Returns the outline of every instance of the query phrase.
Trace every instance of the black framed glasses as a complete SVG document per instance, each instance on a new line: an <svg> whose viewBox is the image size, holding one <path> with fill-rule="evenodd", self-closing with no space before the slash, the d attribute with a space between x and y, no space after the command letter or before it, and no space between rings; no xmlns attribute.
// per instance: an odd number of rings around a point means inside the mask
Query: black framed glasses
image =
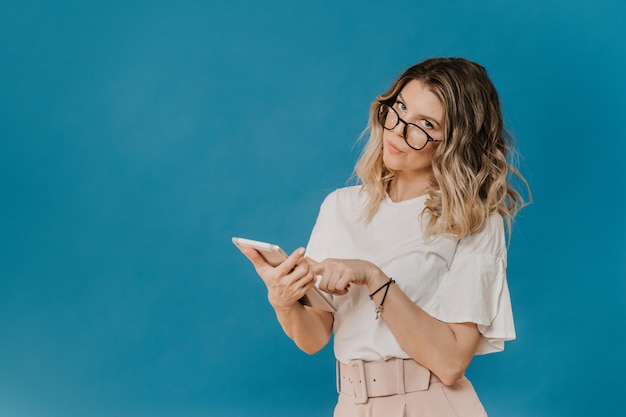
<svg viewBox="0 0 626 417"><path fill-rule="evenodd" d="M383 102L379 102L378 116L378 120L382 127L387 130L394 130L401 121L404 125L403 136L408 146L415 150L422 150L430 142L442 142L442 140L433 139L427 132L417 125L406 121L401 118L393 107Z"/></svg>

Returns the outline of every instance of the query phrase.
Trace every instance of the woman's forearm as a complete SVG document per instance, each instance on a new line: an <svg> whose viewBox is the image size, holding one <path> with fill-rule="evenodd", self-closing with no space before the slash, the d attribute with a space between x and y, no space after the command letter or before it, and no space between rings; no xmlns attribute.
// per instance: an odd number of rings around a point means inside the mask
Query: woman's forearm
<svg viewBox="0 0 626 417"><path fill-rule="evenodd" d="M473 356L480 337L475 324L469 323L445 323L431 316L410 300L398 286L391 285L386 296L381 314L396 339L402 348L418 362L430 370L441 379L444 384L453 384L463 373L469 364ZM371 284L374 289L388 278L382 276L377 279L375 284ZM382 300L382 294L376 294L372 301L379 305Z"/></svg>
<svg viewBox="0 0 626 417"><path fill-rule="evenodd" d="M331 313L306 306L298 302L288 308L275 309L278 320L284 331L296 344L301 350L309 354L314 354L323 348L329 341L332 329L333 317Z"/></svg>

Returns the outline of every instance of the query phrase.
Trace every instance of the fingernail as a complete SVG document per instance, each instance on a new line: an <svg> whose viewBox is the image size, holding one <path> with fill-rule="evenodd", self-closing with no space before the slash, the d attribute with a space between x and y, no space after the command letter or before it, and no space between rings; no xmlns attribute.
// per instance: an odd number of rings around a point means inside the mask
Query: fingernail
<svg viewBox="0 0 626 417"><path fill-rule="evenodd" d="M305 249L303 248L299 248L298 250L298 254L303 255L305 253Z"/></svg>

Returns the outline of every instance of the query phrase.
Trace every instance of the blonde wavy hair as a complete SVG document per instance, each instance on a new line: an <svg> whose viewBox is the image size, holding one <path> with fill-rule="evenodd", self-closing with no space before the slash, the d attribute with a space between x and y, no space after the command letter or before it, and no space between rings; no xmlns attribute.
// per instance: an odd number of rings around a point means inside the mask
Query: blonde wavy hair
<svg viewBox="0 0 626 417"><path fill-rule="evenodd" d="M482 66L462 58L432 58L424 61L409 68L396 80L388 91L378 97L371 105L368 125L369 139L355 167L355 173L370 198L364 214L365 219L368 223L375 215L396 175L383 164L383 130L377 119L380 103L392 104L405 85L412 80L419 80L439 98L444 108L444 132L443 141L437 148L432 157L433 178L424 210L431 214L425 230L427 236L444 235L459 239L480 230L487 219L494 212L501 214L506 222L509 235L513 218L526 203L521 195L510 182L516 176L527 189L529 202L532 198L528 184L521 174L509 161L514 155L512 138L504 128L497 91Z"/></svg>

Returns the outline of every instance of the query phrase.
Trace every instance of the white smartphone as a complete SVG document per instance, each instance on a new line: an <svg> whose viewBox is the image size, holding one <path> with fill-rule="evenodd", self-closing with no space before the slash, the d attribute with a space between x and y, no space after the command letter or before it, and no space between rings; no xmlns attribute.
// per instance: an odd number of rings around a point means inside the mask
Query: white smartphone
<svg viewBox="0 0 626 417"><path fill-rule="evenodd" d="M280 248L280 246L274 244L237 237L233 237L232 241L238 248L249 247L255 249L271 266L276 266L283 262L288 257L287 253ZM314 286L299 300L303 305L307 305L312 307L331 312L336 312L336 308L334 306L322 293L318 288Z"/></svg>

